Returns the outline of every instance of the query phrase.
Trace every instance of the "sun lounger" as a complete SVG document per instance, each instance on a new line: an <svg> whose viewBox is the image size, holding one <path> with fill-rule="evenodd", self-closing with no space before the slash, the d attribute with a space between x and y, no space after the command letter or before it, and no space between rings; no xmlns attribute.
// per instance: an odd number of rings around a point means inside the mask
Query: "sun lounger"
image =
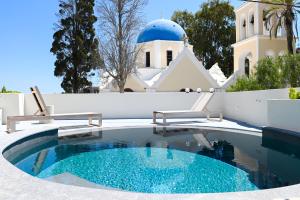
<svg viewBox="0 0 300 200"><path fill-rule="evenodd" d="M56 114L51 114L51 116L47 110L46 105L42 96L37 86L31 88L31 91L38 108L38 110L34 115L16 116L8 116L7 119L7 131L8 133L15 132L16 130L16 123L22 121L26 121L47 120L52 120L64 118L71 119L78 119L78 117L85 118L89 119L89 125L93 125L91 120L95 119L98 120L98 124L95 125L100 127L102 126L102 114L100 113L86 112L88 113L76 113Z"/></svg>
<svg viewBox="0 0 300 200"><path fill-rule="evenodd" d="M219 118L221 122L223 119L223 114L221 113L213 113L208 111L207 106L210 101L214 95L214 91L212 89L210 92L206 92L202 93L202 94L194 105L190 110L180 110L160 111L154 111L153 114L153 123L156 124L158 115L162 116L163 122L162 124L166 125L167 123L167 118L170 117L183 117L188 114L206 114L208 120L209 118L210 120L210 115L217 114L219 114Z"/></svg>

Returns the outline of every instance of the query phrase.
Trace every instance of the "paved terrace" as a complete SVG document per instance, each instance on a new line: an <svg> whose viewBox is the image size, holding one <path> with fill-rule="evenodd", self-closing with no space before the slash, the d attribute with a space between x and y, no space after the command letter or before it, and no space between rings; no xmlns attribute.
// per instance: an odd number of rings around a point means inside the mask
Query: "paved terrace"
<svg viewBox="0 0 300 200"><path fill-rule="evenodd" d="M52 123L48 124L43 124L27 122L21 122L17 124L17 132L12 134L19 134L20 130L21 131L27 130L26 131L44 128L62 128L59 130L59 134L64 134L73 133L77 131L89 131L87 130L94 131L100 128L96 127L87 127L87 120L57 120ZM232 121L228 120L224 120L220 122L215 119L209 120L201 118L193 118L189 119L169 119L168 123L173 126L182 126L205 127L214 127L234 129L238 129L254 131L260 131L260 128L258 127L251 126L245 123ZM149 126L153 126L152 119L107 119L103 121L103 128L131 127ZM7 126L3 125L0 129L0 134L7 134L5 131ZM160 119L157 120L160 122Z"/></svg>

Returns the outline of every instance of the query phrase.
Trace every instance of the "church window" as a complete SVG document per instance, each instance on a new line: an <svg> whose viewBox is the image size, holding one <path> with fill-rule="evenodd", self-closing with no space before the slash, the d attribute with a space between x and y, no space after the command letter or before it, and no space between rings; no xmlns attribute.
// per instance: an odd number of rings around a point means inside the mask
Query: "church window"
<svg viewBox="0 0 300 200"><path fill-rule="evenodd" d="M150 52L146 52L146 67L150 67Z"/></svg>
<svg viewBox="0 0 300 200"><path fill-rule="evenodd" d="M245 61L245 74L248 78L250 74L250 62L248 58L246 58Z"/></svg>
<svg viewBox="0 0 300 200"><path fill-rule="evenodd" d="M169 51L168 49L167 54L167 65L168 67L170 63L173 59L173 55L172 51Z"/></svg>
<svg viewBox="0 0 300 200"><path fill-rule="evenodd" d="M254 35L254 14L250 14L249 19L249 25L248 32L249 36L250 36Z"/></svg>
<svg viewBox="0 0 300 200"><path fill-rule="evenodd" d="M254 15L252 15L251 18L250 23L253 24L254 24Z"/></svg>

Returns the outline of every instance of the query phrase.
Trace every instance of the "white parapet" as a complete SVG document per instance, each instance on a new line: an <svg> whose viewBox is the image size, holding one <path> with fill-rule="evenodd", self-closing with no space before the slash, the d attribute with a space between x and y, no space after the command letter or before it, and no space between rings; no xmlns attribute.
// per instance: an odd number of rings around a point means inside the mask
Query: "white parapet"
<svg viewBox="0 0 300 200"><path fill-rule="evenodd" d="M136 93L138 92L120 94L115 92L111 93L87 94L43 94L46 105L54 105L56 114L64 113L91 112L98 112L102 113L104 118L152 118L153 111L160 110L186 110L190 109L201 95L201 93L191 92L193 93L171 92L150 92ZM36 111L37 107L32 95L26 93L25 98L25 114L29 115ZM221 98L222 94L220 93L215 96L210 103L209 107L210 107L212 111L221 109Z"/></svg>
<svg viewBox="0 0 300 200"><path fill-rule="evenodd" d="M42 94L47 105L54 105L56 114L65 113L92 112L98 112L102 113L104 118L152 118L153 111L162 110L190 110L194 104L202 93L193 92L187 93L181 92L156 92L149 90L150 91L139 93L135 92L122 94L114 92L101 93L97 94ZM300 119L297 113L300 112L300 100L288 101L288 88L283 89L242 92L216 92L214 97L208 106L208 110L212 112L218 111L222 111L225 117L231 119L248 123L252 125L261 126L271 126L284 129L298 131L295 120ZM0 94L0 107L3 111L2 123L6 123L6 116L25 115L32 115L38 108L31 94ZM280 100L270 100L271 103L267 103L269 99L282 99ZM295 106L292 108L288 107Z"/></svg>
<svg viewBox="0 0 300 200"><path fill-rule="evenodd" d="M13 116L24 115L24 94L0 94L0 107L2 110L2 124L6 124L7 116Z"/></svg>
<svg viewBox="0 0 300 200"><path fill-rule="evenodd" d="M300 133L299 118L300 120L300 100L278 99L279 100L273 99L275 100L268 100L267 105L268 103L267 110L268 122L268 126L281 129L284 129Z"/></svg>
<svg viewBox="0 0 300 200"><path fill-rule="evenodd" d="M236 120L248 123L249 124L257 126L267 126L267 101L270 99L288 99L288 88L283 89L265 90L252 91L238 92L226 92L224 96L224 100L223 104L224 112L225 117Z"/></svg>
<svg viewBox="0 0 300 200"><path fill-rule="evenodd" d="M3 120L3 112L1 107L0 110L0 125L2 125L2 120L3 122L2 118Z"/></svg>

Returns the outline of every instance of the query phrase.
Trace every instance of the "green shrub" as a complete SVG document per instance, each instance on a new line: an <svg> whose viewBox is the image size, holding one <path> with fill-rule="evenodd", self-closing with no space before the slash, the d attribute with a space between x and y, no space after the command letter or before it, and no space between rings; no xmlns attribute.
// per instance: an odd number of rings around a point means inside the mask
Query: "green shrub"
<svg viewBox="0 0 300 200"><path fill-rule="evenodd" d="M300 92L296 92L298 91L294 88L290 88L289 91L289 98L292 99L300 99Z"/></svg>
<svg viewBox="0 0 300 200"><path fill-rule="evenodd" d="M0 92L1 93L21 93L19 91L7 90L5 86L3 86Z"/></svg>
<svg viewBox="0 0 300 200"><path fill-rule="evenodd" d="M281 56L274 58L267 57L259 60L256 66L256 72L249 78L245 77L239 78L235 84L230 87L227 91L246 91L250 90L271 89L275 89L288 87L292 86L293 87L300 87L300 54L293 55L289 54L287 55Z"/></svg>
<svg viewBox="0 0 300 200"><path fill-rule="evenodd" d="M294 78L295 82L295 83L290 85L293 87L299 87L300 85L300 56L299 54L295 54L297 55L294 55L294 59L295 67L293 72L292 70L292 77Z"/></svg>
<svg viewBox="0 0 300 200"><path fill-rule="evenodd" d="M251 76L249 77L245 76L241 76L243 77L238 78L235 84L231 86L227 89L227 92L247 91L256 90L260 90L264 89L258 82L255 77Z"/></svg>
<svg viewBox="0 0 300 200"><path fill-rule="evenodd" d="M1 93L6 93L7 91L5 86L3 86L1 90Z"/></svg>
<svg viewBox="0 0 300 200"><path fill-rule="evenodd" d="M256 73L255 75L256 79L261 86L267 89L274 89L281 88L285 87L284 84L282 72L281 68L282 64L282 60L281 57L273 58L268 57L258 61L256 68Z"/></svg>
<svg viewBox="0 0 300 200"><path fill-rule="evenodd" d="M299 87L300 85L300 54L292 55L289 54L289 55L282 56L282 63L281 67L283 72L283 78L287 86L288 85L289 85L293 87Z"/></svg>

